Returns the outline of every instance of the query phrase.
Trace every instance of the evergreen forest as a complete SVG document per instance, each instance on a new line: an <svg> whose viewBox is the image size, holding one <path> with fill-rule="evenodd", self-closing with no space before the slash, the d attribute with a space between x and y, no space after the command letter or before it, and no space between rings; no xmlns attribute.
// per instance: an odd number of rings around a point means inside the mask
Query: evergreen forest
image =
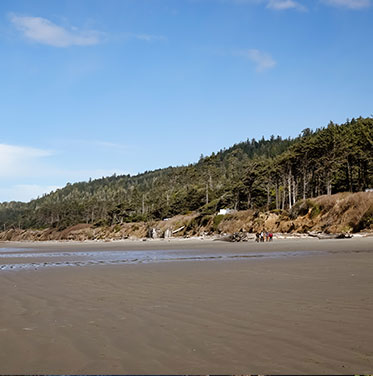
<svg viewBox="0 0 373 376"><path fill-rule="evenodd" d="M99 226L119 224L126 222L148 221L164 219L175 215L198 211L204 214L213 214L223 207L237 210L256 209L265 211L272 210L289 210L298 200L345 191L358 192L373 187L373 118L357 118L339 125L331 122L325 127L314 130L304 129L298 137L285 139L273 136L268 139L251 139L207 156L202 156L198 162L187 166L173 167L144 172L135 176L126 175L106 177L99 179L71 184L27 203L17 202L5 202L0 204L0 229L18 228L29 229L57 228L61 229L80 223L87 223Z"/></svg>

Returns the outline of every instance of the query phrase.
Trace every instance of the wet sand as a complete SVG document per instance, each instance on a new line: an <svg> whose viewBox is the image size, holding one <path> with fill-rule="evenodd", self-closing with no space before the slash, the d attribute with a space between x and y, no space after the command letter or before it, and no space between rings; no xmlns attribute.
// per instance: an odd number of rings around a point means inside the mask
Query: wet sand
<svg viewBox="0 0 373 376"><path fill-rule="evenodd" d="M27 263L34 258L21 255L35 253L42 265L52 258L56 263L72 256L45 256L41 254L88 252L88 259L95 252L153 251L176 255L173 260L138 263L106 263L99 264L0 271L0 374L97 374L224 373L293 373L360 374L373 372L373 238L339 240L280 240L269 244L216 242L204 240L95 243L0 243L0 253L17 252L17 257L0 258L3 264ZM240 257L246 255L273 253L272 257ZM223 258L197 258L214 254ZM185 260L185 255L192 256L193 260ZM241 255L236 258L224 257Z"/></svg>

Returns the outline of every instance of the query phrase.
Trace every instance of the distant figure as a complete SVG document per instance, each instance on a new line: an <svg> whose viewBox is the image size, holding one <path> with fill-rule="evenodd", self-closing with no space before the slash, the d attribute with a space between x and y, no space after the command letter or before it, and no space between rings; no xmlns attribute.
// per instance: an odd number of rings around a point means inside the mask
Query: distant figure
<svg viewBox="0 0 373 376"><path fill-rule="evenodd" d="M264 234L263 230L260 234L260 241L263 242L264 242Z"/></svg>
<svg viewBox="0 0 373 376"><path fill-rule="evenodd" d="M265 235L265 241L268 242L269 240L269 232L266 232Z"/></svg>
<svg viewBox="0 0 373 376"><path fill-rule="evenodd" d="M255 241L258 242L260 241L260 233L257 232L256 235Z"/></svg>
<svg viewBox="0 0 373 376"><path fill-rule="evenodd" d="M273 239L273 233L269 233L269 241L271 242Z"/></svg>

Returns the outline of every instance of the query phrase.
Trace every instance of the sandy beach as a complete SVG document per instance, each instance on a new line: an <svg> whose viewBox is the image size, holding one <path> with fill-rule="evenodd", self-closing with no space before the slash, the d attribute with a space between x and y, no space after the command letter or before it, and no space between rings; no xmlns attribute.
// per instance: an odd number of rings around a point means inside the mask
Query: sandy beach
<svg viewBox="0 0 373 376"><path fill-rule="evenodd" d="M271 373L364 374L373 371L373 237L338 240L296 239L275 241L271 243L230 243L202 240L90 242L0 243L0 288L1 300L0 323L0 374L7 374L176 374Z"/></svg>

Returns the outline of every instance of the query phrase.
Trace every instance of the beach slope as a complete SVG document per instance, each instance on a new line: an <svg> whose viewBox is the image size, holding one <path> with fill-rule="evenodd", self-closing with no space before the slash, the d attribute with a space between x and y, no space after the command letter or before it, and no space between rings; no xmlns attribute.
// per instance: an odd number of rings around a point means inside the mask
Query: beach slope
<svg viewBox="0 0 373 376"><path fill-rule="evenodd" d="M43 268L36 270L0 271L1 308L0 313L0 374L139 374L184 373L195 374L249 373L364 374L373 370L373 273L373 238L340 240L285 240L270 244L235 244L209 241L149 242L87 244L67 243L22 244L26 253L38 249L44 251L57 250L67 252L74 250L170 249L203 252L214 250L219 253L234 254L238 252L266 252L301 250L305 254L289 257L256 257L244 259L160 262L141 264L98 265L79 267ZM13 249L19 248L21 244L3 243L2 247Z"/></svg>

